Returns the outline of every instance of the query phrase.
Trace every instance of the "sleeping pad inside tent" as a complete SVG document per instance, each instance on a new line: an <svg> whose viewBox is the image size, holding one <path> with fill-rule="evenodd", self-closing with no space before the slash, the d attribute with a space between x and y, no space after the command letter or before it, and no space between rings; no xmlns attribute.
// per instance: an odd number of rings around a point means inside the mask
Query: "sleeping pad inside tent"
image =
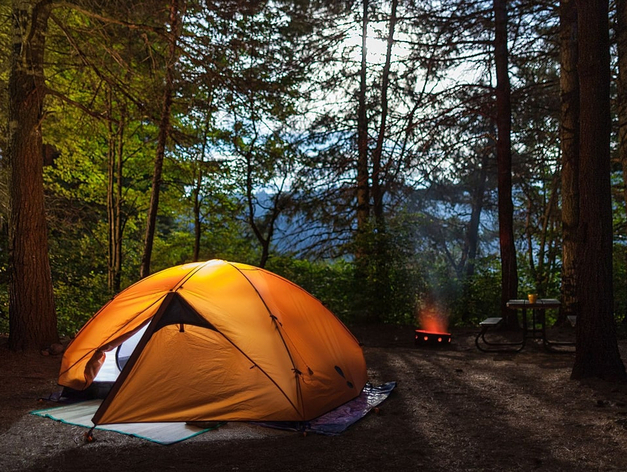
<svg viewBox="0 0 627 472"><path fill-rule="evenodd" d="M312 420L359 396L367 380L366 365L362 350L354 336L322 303L298 286L273 273L248 265L217 260L176 266L151 275L122 291L88 321L69 345L63 357L59 378L59 385L78 391L88 390L94 381L112 382L111 387L92 420L95 425L146 422L255 421L266 422L303 422Z"/></svg>

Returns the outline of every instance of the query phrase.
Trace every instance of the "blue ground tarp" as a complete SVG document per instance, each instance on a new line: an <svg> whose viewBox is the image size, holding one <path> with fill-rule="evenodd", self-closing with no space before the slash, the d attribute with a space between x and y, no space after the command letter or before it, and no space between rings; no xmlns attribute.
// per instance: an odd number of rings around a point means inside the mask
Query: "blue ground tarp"
<svg viewBox="0 0 627 472"><path fill-rule="evenodd" d="M367 384L358 397L335 409L309 422L263 422L258 424L274 428L295 431L310 432L327 435L338 435L365 416L369 411L376 407L388 397L396 386L396 382L392 381L378 386Z"/></svg>

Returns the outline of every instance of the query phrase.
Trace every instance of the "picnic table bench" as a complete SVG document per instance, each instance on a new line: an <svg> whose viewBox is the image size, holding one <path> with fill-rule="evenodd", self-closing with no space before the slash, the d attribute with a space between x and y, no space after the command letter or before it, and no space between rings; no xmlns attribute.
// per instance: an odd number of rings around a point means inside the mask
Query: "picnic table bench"
<svg viewBox="0 0 627 472"><path fill-rule="evenodd" d="M475 339L476 346L480 351L487 352L519 352L524 346L525 342L525 338L524 336L521 342L498 342L488 341L485 336L492 329L496 328L502 323L503 319L502 317L490 317L479 323L480 327L480 330Z"/></svg>

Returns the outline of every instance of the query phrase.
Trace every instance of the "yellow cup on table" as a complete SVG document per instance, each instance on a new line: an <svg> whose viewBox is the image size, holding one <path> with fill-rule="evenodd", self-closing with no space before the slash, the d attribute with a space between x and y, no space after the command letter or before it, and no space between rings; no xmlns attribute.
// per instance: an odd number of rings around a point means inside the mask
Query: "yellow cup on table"
<svg viewBox="0 0 627 472"><path fill-rule="evenodd" d="M528 297L529 303L533 304L536 303L537 299L537 295L535 294L528 294Z"/></svg>

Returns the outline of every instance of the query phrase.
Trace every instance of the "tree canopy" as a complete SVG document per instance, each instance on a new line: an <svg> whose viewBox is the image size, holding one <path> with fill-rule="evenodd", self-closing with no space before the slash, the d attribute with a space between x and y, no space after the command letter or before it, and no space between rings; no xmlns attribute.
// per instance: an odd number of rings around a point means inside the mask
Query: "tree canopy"
<svg viewBox="0 0 627 472"><path fill-rule="evenodd" d="M270 268L304 286L346 320L413 323L417 312L435 298L452 323L471 323L486 315L503 313L505 299L531 292L563 298L564 314L579 313L575 273L579 197L576 186L579 141L574 103L588 103L590 90L577 88L576 15L575 0L562 0L560 8L550 2L513 1L313 0L190 0L74 1L14 0L0 10L0 156L1 266L0 327L11 332L15 347L40 348L60 335L71 335L106 300L141 276L173 265L198 259L225 258ZM627 253L621 230L625 224L624 141L613 122L622 123L625 107L601 110L610 145L606 153L590 157L605 162L593 184L607 181L604 262L612 268L613 296L606 300L610 321L627 319ZM624 2L617 2L617 13L601 1L593 9L612 21L618 48L607 42L596 45L608 58L608 104L620 104L624 31ZM40 333L25 339L28 330Z"/></svg>

